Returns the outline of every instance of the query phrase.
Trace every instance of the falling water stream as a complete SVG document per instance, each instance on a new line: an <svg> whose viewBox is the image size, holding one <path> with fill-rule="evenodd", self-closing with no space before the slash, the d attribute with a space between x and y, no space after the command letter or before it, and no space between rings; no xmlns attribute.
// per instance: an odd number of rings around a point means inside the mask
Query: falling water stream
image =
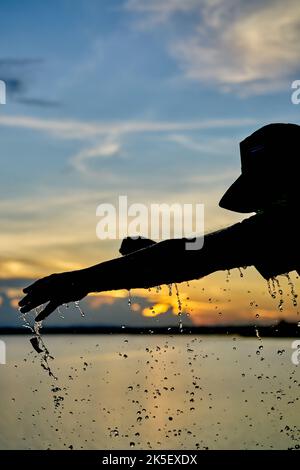
<svg viewBox="0 0 300 470"><path fill-rule="evenodd" d="M180 333L184 332L183 331L182 313L182 303L180 297L179 288L178 290L178 286L175 282L175 288L177 300L178 311L179 327Z"/></svg>
<svg viewBox="0 0 300 470"><path fill-rule="evenodd" d="M128 290L128 305L131 310L132 303L132 299L131 292L132 291Z"/></svg>
<svg viewBox="0 0 300 470"><path fill-rule="evenodd" d="M295 291L295 287L292 281L289 273L286 273L285 276L287 278L289 287L290 287L290 293L292 297L292 302L294 307L298 306L297 305L297 298L298 296Z"/></svg>
<svg viewBox="0 0 300 470"><path fill-rule="evenodd" d="M267 281L268 291L272 298L275 299L279 296L278 310L283 311L284 300L283 297L283 290L281 286L280 282L277 277L272 277ZM292 303L295 308L297 305L297 300L298 296L295 291L295 287L289 273L285 273L283 276L287 278L289 289L290 287L290 294L292 299Z"/></svg>
<svg viewBox="0 0 300 470"><path fill-rule="evenodd" d="M50 361L54 361L54 357L49 351L42 337L41 333L42 325L42 321L38 322L34 321L33 325L31 325L27 317L28 314L21 314L20 318L23 322L23 326L29 329L33 335L30 340L30 342L34 350L39 355L41 368L47 372L48 376L56 382L56 384L51 384L50 389L52 394L54 406L54 410L59 413L57 419L61 419L61 408L64 401L64 397L62 394L62 388L57 385L58 377L54 373L50 365ZM43 306L35 309L35 317L43 310Z"/></svg>
<svg viewBox="0 0 300 470"><path fill-rule="evenodd" d="M58 379L53 372L50 366L50 361L55 359L50 353L44 342L42 337L40 331L42 327L42 321L38 322L34 321L33 327L30 323L27 318L27 313L21 315L20 319L23 321L23 326L29 329L33 335L30 342L35 351L40 355L41 363L41 367L46 370L49 376L56 380ZM41 309L35 308L36 317L43 308L43 306Z"/></svg>
<svg viewBox="0 0 300 470"><path fill-rule="evenodd" d="M81 317L85 317L85 315L80 306L80 305L79 301L75 301L74 303L75 307L79 310Z"/></svg>

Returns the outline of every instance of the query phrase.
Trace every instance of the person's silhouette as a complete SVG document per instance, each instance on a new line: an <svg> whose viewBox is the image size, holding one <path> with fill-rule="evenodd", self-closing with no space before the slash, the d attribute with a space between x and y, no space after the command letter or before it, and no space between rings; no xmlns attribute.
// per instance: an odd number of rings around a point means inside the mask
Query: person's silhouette
<svg viewBox="0 0 300 470"><path fill-rule="evenodd" d="M216 271L254 265L265 279L300 268L298 226L298 205L300 150L300 126L293 124L283 124L277 123L265 126L255 132L240 143L242 170L241 175L228 190L220 201L220 206L230 210L245 213L257 212L253 216L225 229L205 235L203 248L199 250L186 250L186 239L172 239L157 243L143 238L123 240L120 251L124 256L81 270L51 275L35 282L24 290L25 296L19 303L21 312L25 313L43 304L48 303L35 320L40 321L49 315L61 304L79 300L91 292L138 288L145 288L200 278Z"/></svg>

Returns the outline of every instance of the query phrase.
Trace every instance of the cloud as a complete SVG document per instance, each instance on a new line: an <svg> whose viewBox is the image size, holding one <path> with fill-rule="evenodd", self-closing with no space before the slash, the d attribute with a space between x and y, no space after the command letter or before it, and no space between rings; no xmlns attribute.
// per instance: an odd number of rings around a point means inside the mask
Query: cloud
<svg viewBox="0 0 300 470"><path fill-rule="evenodd" d="M100 243L96 236L95 228L96 224L95 211L100 202L117 203L116 196L122 190L125 195L130 187L130 202L142 202L147 204L151 200L169 203L187 202L192 203L201 202L206 204L208 214L206 228L216 223L224 225L231 222L233 215L224 213L216 207L218 199L226 184L225 177L232 181L236 175L227 174L227 170L214 172L213 168L196 171L201 161L183 151L183 156L190 158L191 167L183 157L176 165L170 167L167 160L165 170L158 173L154 170L148 182L144 177L145 171L143 166L135 170L139 163L133 159L128 162L121 161L116 172L113 161L111 170L106 160L126 157L123 147L129 138L148 133L152 141L169 139L181 147L193 149L203 155L210 145L209 140L202 137L192 138L190 133L196 130L224 128L234 129L258 125L258 121L254 118L187 121L133 121L105 122L56 119L52 120L33 117L0 115L0 126L41 134L78 143L81 149L69 157L70 163L79 175L88 176L88 186L80 190L76 177L74 188L52 186L48 188L44 184L39 190L39 196L24 197L15 192L11 199L0 200L0 217L3 222L0 237L3 255L0 259L0 277L34 277L69 269L75 269L95 263L95 253L98 260L103 260L115 256L118 250L119 240ZM94 171L98 159L104 163L105 177L97 178L98 173ZM96 177L97 186L90 184L92 175ZM114 177L107 178L107 167ZM221 138L221 150L224 149L224 142ZM213 143L217 146L218 139L214 138ZM179 166L181 178L177 178ZM207 153L209 161L212 154ZM154 177L156 184L152 184Z"/></svg>
<svg viewBox="0 0 300 470"><path fill-rule="evenodd" d="M189 13L193 15L189 32L183 27L183 33L179 33L174 20L174 32L168 46L169 52L177 59L185 77L204 83L209 86L218 86L221 91L228 92L234 92L240 95L247 95L278 91L287 85L287 80L299 71L300 11L300 3L296 0L288 0L282 3L281 0L245 2L241 0L199 0L184 2L179 2L170 0L163 2L156 1L132 0L127 2L127 9L143 15L144 25L148 14L149 23L153 26L167 21L171 22L175 16Z"/></svg>
<svg viewBox="0 0 300 470"><path fill-rule="evenodd" d="M0 125L10 127L28 129L52 134L58 137L68 139L85 139L105 135L119 135L123 134L155 132L160 133L168 132L202 130L206 129L223 128L233 128L253 125L257 125L259 119L251 118L239 118L196 120L192 121L145 121L141 120L137 121L132 120L112 122L102 122L66 120L54 120L18 115L11 116L7 115L0 115Z"/></svg>
<svg viewBox="0 0 300 470"><path fill-rule="evenodd" d="M224 138L217 138L203 139L200 141L194 139L187 135L181 134L171 134L167 136L167 140L178 144L183 147L198 153L212 154L214 155L231 151L236 147L236 142L234 139Z"/></svg>
<svg viewBox="0 0 300 470"><path fill-rule="evenodd" d="M106 158L114 157L121 153L121 146L119 142L114 142L109 138L102 143L97 145L90 148L85 149L81 151L72 158L72 164L75 169L79 172L88 175L94 174L87 164L87 161L91 159Z"/></svg>
<svg viewBox="0 0 300 470"><path fill-rule="evenodd" d="M226 128L235 128L249 126L258 124L258 120L253 118L242 118L215 119L195 121L138 121L100 122L65 120L52 120L20 115L11 116L5 115L0 115L0 126L25 129L48 134L62 139L73 140L80 140L84 142L84 148L70 158L70 165L82 174L91 176L98 173L91 170L88 163L91 159L108 158L115 157L121 154L122 150L121 137L131 134L149 133L160 134L175 133L167 138L177 143L195 149L198 144L194 143L186 137L181 136L177 133L199 130Z"/></svg>
<svg viewBox="0 0 300 470"><path fill-rule="evenodd" d="M139 19L139 26L143 28L143 27L148 28L155 25L162 24L169 20L174 15L178 13L188 13L199 5L199 0L163 0L165 1L157 0L128 0L125 5L125 9L131 12L143 14L143 20Z"/></svg>

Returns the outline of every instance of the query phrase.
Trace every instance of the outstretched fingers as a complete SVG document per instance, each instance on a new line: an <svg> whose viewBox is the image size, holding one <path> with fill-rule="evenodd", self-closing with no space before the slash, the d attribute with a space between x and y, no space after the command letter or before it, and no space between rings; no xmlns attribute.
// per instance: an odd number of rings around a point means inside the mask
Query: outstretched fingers
<svg viewBox="0 0 300 470"><path fill-rule="evenodd" d="M21 313L26 313L35 308L45 303L50 300L49 295L48 295L44 292L32 293L32 292L28 294L21 300L20 299L19 305Z"/></svg>
<svg viewBox="0 0 300 470"><path fill-rule="evenodd" d="M82 287L77 277L75 277L73 273L63 273L59 274L55 274L39 280L24 289L25 296L19 303L21 313L26 313L44 304L48 304L38 316L35 320L39 321L50 315L59 305L73 301L79 300L89 293L85 288Z"/></svg>
<svg viewBox="0 0 300 470"><path fill-rule="evenodd" d="M42 282L40 281L44 281L44 279L39 279L23 289L23 293L26 294L30 293L33 290Z"/></svg>
<svg viewBox="0 0 300 470"><path fill-rule="evenodd" d="M24 298L20 300L19 305L20 309L22 313L26 313L34 308L51 300L51 288L50 290L51 284L44 279L37 281L33 284L23 290L25 294Z"/></svg>
<svg viewBox="0 0 300 470"><path fill-rule="evenodd" d="M31 302L28 302L22 306L20 308L20 312L23 313L27 313L32 310L46 302L47 301L43 301L39 299Z"/></svg>

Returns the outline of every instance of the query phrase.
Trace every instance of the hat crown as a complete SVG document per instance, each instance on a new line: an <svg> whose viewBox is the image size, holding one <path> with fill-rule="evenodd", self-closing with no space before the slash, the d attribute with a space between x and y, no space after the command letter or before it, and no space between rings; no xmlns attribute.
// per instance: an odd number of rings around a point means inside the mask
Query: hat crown
<svg viewBox="0 0 300 470"><path fill-rule="evenodd" d="M300 164L299 152L300 136L300 126L296 124L273 123L262 127L240 142L240 149L242 174L230 187L223 196L219 204L221 207L238 212L252 212L265 206L277 199L280 192L287 192L291 193L295 191L296 178L299 178Z"/></svg>
<svg viewBox="0 0 300 470"><path fill-rule="evenodd" d="M288 166L292 160L294 160L298 150L297 143L300 143L300 126L295 124L274 123L262 127L246 138L240 144L240 149L242 169L242 173L257 171L263 173L268 172L269 176L279 170L282 171L285 167L290 171L294 170Z"/></svg>

